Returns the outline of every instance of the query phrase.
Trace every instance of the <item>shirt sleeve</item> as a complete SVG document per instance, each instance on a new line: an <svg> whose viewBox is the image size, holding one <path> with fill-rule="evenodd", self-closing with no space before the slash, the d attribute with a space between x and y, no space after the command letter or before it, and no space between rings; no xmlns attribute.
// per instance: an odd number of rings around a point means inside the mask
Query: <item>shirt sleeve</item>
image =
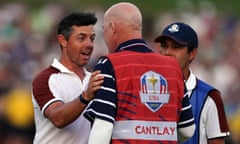
<svg viewBox="0 0 240 144"><path fill-rule="evenodd" d="M178 124L178 128L183 128L191 126L195 124L193 115L192 110L192 106L189 101L188 95L186 92L185 94L182 101L182 105L180 117Z"/></svg>
<svg viewBox="0 0 240 144"><path fill-rule="evenodd" d="M227 121L225 114L223 103L220 95L218 94L220 93L214 92L216 93L212 93L212 95L208 96L208 98L204 106L201 118L206 128L206 134L209 140L210 139L219 137L223 137L231 135L230 134L228 126Z"/></svg>
<svg viewBox="0 0 240 144"><path fill-rule="evenodd" d="M102 75L104 75L104 82L101 87L96 93L95 97L91 102L88 107L84 115L92 124L95 118L96 118L107 121L112 123L115 121L117 96L116 95L116 84L114 72L112 65L108 58L104 57L103 57L101 58L100 58L97 64L94 69L95 70L100 70Z"/></svg>
<svg viewBox="0 0 240 144"><path fill-rule="evenodd" d="M111 142L111 138L113 127L113 123L103 120L96 118L94 121L91 132L90 133L88 144L98 144L96 143L105 144L109 144L110 140Z"/></svg>

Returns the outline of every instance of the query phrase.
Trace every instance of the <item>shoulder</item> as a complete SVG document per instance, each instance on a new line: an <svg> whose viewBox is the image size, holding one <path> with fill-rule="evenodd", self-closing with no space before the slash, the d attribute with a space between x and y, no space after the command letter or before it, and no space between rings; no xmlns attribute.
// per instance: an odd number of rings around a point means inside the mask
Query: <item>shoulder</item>
<svg viewBox="0 0 240 144"><path fill-rule="evenodd" d="M209 84L197 78L196 83L196 87L194 88L194 92L195 91L199 94L205 96L213 95L217 95L220 96L220 92L215 88Z"/></svg>
<svg viewBox="0 0 240 144"><path fill-rule="evenodd" d="M211 89L213 90L209 91L208 95L213 101L216 105L217 107L222 106L223 106L223 102L222 97L220 91L216 89Z"/></svg>
<svg viewBox="0 0 240 144"><path fill-rule="evenodd" d="M198 85L201 85L202 87L206 87L215 88L213 86L202 80L198 78L197 77L197 81Z"/></svg>
<svg viewBox="0 0 240 144"><path fill-rule="evenodd" d="M112 64L108 56L103 56L99 58L97 63L94 69L94 71L97 70L101 70L101 72L108 70L113 68Z"/></svg>
<svg viewBox="0 0 240 144"><path fill-rule="evenodd" d="M99 58L97 64L95 65L106 65L110 63L111 63L109 58L109 54L108 56L103 56Z"/></svg>
<svg viewBox="0 0 240 144"><path fill-rule="evenodd" d="M217 107L223 107L223 103L222 98L220 91L209 84L201 80L197 79L197 86L200 91L201 88L201 91L205 91L207 94L209 100L209 97L212 101L213 102L215 103Z"/></svg>
<svg viewBox="0 0 240 144"><path fill-rule="evenodd" d="M49 78L52 74L60 72L59 70L51 66L49 66L49 67L45 69L36 75L36 76L33 80L33 85L35 85L37 83L41 83L49 79Z"/></svg>

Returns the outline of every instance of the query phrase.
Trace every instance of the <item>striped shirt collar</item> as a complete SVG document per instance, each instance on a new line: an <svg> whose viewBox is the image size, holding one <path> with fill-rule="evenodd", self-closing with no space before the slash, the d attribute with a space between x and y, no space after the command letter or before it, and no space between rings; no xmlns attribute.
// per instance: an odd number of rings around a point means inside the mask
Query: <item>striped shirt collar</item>
<svg viewBox="0 0 240 144"><path fill-rule="evenodd" d="M133 40L129 40L122 43L117 47L116 52L122 51L124 50L128 50L140 52L153 52L147 45L145 41L141 39L131 39Z"/></svg>

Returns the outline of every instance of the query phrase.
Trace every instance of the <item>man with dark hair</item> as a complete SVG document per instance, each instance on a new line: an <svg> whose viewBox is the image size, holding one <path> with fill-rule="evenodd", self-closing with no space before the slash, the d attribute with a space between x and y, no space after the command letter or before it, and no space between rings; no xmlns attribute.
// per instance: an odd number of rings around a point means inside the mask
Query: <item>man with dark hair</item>
<svg viewBox="0 0 240 144"><path fill-rule="evenodd" d="M197 54L198 44L198 39L197 34L191 26L181 22L175 22L165 27L161 35L155 38L155 42L158 43L159 52L160 54L175 57L179 63L182 69L185 78L185 82L187 90L187 94L193 107L193 112L196 125L196 130L193 137L188 140L186 144L224 144L224 138L230 134L226 117L222 100L219 90L208 84L204 82L195 76L190 69L190 64L195 58Z"/></svg>
<svg viewBox="0 0 240 144"><path fill-rule="evenodd" d="M37 75L32 84L32 99L34 107L35 117L36 132L33 144L86 144L88 139L90 128L89 122L81 115L89 102L94 96L95 91L100 88L100 86L103 81L103 76L100 76L100 71L93 72L92 74L86 70L85 66L89 60L93 50L93 44L95 37L94 26L97 21L97 19L93 13L73 13L67 16L59 23L57 31L58 33L57 37L61 48L61 56L59 60L55 59L51 65Z"/></svg>

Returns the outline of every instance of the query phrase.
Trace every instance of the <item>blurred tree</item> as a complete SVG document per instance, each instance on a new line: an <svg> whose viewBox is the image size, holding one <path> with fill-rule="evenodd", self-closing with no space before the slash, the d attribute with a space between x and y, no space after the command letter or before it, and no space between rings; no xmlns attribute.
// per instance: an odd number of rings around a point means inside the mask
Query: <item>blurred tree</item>
<svg viewBox="0 0 240 144"><path fill-rule="evenodd" d="M40 7L46 3L58 3L70 8L77 9L82 8L82 9L93 6L97 5L103 8L106 8L114 3L124 1L122 0L108 0L106 1L92 0L50 0L52 1L47 0L11 0L12 3L13 2L18 2L26 4L30 9L35 9ZM144 12L146 16L151 15L155 15L158 13L160 13L165 11L174 9L177 2L184 1L182 0L154 0L127 0L128 1L134 3L140 7L142 9L144 9ZM222 13L231 13L236 15L240 15L239 7L240 1L236 0L221 0L223 1L215 0L205 0L205 1L209 1L214 3L220 11ZM4 4L5 3L9 3L10 1L8 0L0 0L0 6ZM200 1L204 1L203 0L188 0L197 5Z"/></svg>

